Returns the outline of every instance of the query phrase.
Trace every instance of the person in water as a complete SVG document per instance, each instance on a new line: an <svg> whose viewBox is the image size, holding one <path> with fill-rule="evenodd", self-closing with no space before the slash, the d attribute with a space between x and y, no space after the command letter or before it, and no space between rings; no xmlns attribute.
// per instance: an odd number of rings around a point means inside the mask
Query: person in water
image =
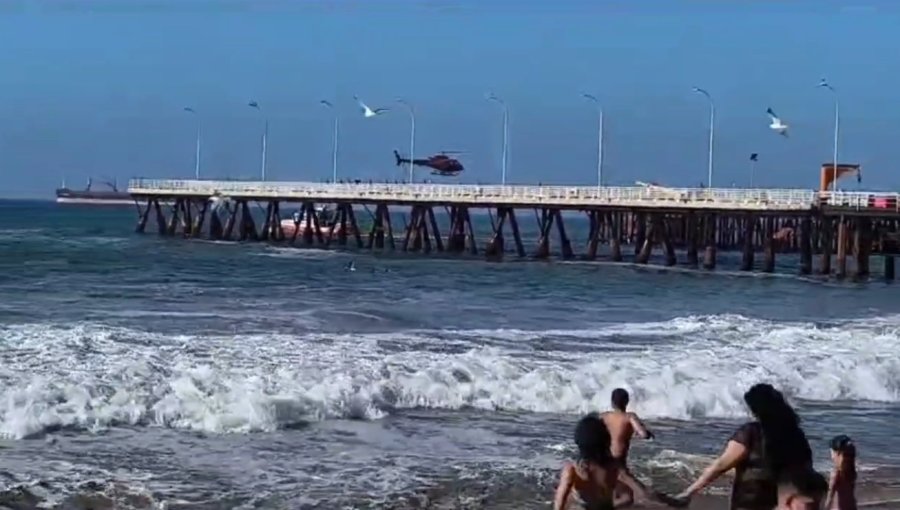
<svg viewBox="0 0 900 510"><path fill-rule="evenodd" d="M824 476L810 468L806 469L789 470L779 477L777 488L778 505L775 510L819 510L821 503L825 496L828 486Z"/></svg>
<svg viewBox="0 0 900 510"><path fill-rule="evenodd" d="M845 435L840 435L833 438L830 443L831 455L834 465L829 482L825 506L825 510L856 510L857 506L855 495L855 484L857 475L856 464L856 448L851 438Z"/></svg>
<svg viewBox="0 0 900 510"><path fill-rule="evenodd" d="M602 413L601 418L609 431L611 436L611 452L614 458L620 462L622 474L631 475L627 465L627 459L632 438L636 435L643 439L654 439L653 433L647 429L640 419L635 413L626 411L630 400L629 392L622 388L617 388L612 391L611 398L612 410ZM623 505L630 504L634 499L636 494L640 501L647 501L651 498L646 487L633 476L628 476L627 478L635 483L619 483L616 490L617 494L622 496Z"/></svg>
<svg viewBox="0 0 900 510"><path fill-rule="evenodd" d="M780 476L784 473L812 468L812 452L805 434L800 426L800 419L791 406L787 403L782 394L769 384L756 384L745 393L744 399L755 420L744 424L731 436L723 451L686 490L675 498L685 501L706 487L725 473L733 469L735 473L729 507L733 510L770 510L778 504L777 485Z"/></svg>
<svg viewBox="0 0 900 510"><path fill-rule="evenodd" d="M620 462L615 459L611 452L611 438L610 433L603 421L597 414L593 413L582 418L575 427L574 439L578 450L577 460L573 462L566 462L561 473L554 500L554 510L564 510L569 507L570 499L582 510L611 510L616 507L614 496L615 487L620 474Z"/></svg>

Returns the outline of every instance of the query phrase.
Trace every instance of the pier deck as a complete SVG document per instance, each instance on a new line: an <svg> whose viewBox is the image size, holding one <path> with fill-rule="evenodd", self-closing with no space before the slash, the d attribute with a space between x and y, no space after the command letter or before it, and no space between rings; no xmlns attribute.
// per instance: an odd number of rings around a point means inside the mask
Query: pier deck
<svg viewBox="0 0 900 510"><path fill-rule="evenodd" d="M562 258L575 257L561 211L581 211L590 223L585 258L595 259L600 245L608 245L611 260L623 261L622 245L635 246L635 262L647 263L655 246L662 246L666 265L678 264L675 248L686 250L685 265L698 266L698 251L703 249L703 266L708 269L716 267L716 250L743 251L741 269L754 270L754 253L764 252L763 271L774 271L775 252L800 252L800 274L813 273L812 255L821 254L820 273L831 274L832 254L837 256L836 276L847 275L847 255L851 251L856 263L854 275L863 279L869 275L868 260L871 254L885 255L884 276L893 279L900 215L900 196L896 193L854 192L822 192L798 189L723 189L648 187L547 186L219 181L134 179L127 189L138 205L138 231L143 231L153 209L160 234L230 240L236 227L238 239L326 246L347 244L352 236L358 248L382 249L395 246L390 207L409 207L409 219L402 228L403 251L438 251L478 253L481 247L489 258L503 258L505 225L512 233L516 248L509 253L526 256L515 211L533 210L537 219L537 247L532 256L539 258L549 257L551 233L555 226ZM492 230L483 244L472 226L470 210L488 210ZM368 243L362 241L362 228L356 217L361 207L369 214ZM434 209L445 208L449 221L443 237ZM290 219L281 219L282 204L297 209ZM320 209L323 204L335 209L327 214ZM257 204L261 215L248 204Z"/></svg>

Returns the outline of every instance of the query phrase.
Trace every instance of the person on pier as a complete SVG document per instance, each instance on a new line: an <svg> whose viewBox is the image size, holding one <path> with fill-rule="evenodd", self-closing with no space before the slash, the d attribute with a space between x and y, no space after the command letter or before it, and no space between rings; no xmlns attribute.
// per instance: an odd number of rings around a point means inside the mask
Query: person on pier
<svg viewBox="0 0 900 510"><path fill-rule="evenodd" d="M783 475L812 469L812 452L805 434L800 425L800 418L778 390L768 384L753 385L744 395L744 399L755 420L744 424L732 435L721 454L705 469L698 479L676 498L685 502L727 472L733 469L735 473L729 507L732 510L769 510L778 506L778 484Z"/></svg>
<svg viewBox="0 0 900 510"><path fill-rule="evenodd" d="M627 505L633 503L636 495L639 501L647 501L653 499L644 485L631 475L627 465L627 459L630 448L631 441L635 435L643 439L653 439L654 435L643 423L636 413L626 411L630 400L630 394L624 388L615 388L611 394L611 410L603 413L600 416L610 433L612 438L611 449L612 455L621 463L621 473L628 475L616 486L616 493L621 497L622 504Z"/></svg>

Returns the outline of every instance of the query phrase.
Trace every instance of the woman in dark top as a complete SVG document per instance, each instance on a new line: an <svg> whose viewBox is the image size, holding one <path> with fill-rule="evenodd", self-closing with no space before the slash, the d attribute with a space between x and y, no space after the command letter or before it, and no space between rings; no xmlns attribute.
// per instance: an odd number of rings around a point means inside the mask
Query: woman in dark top
<svg viewBox="0 0 900 510"><path fill-rule="evenodd" d="M689 499L732 468L736 471L732 489L730 508L734 510L770 510L777 505L777 479L783 472L793 469L812 469L812 452L806 437L800 426L800 419L784 398L782 394L769 384L756 384L745 393L744 400L756 420L742 425L731 437L721 455L709 465L698 479L677 498Z"/></svg>

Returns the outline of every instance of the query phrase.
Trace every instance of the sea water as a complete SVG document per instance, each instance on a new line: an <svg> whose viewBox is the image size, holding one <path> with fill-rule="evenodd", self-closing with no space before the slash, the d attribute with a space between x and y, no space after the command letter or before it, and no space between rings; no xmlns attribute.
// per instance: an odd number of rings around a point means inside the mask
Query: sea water
<svg viewBox="0 0 900 510"><path fill-rule="evenodd" d="M856 438L864 478L890 486L900 454L894 431L900 420L900 288L884 282L844 283L793 276L797 261L780 258L780 275L764 276L730 272L727 253L716 272L588 262L487 262L477 257L405 256L176 239L133 233L137 215L133 209L66 206L37 202L0 202L0 489L5 497L35 505L113 503L118 508L504 508L544 508L562 461L572 455L572 428L581 413L607 409L610 390L620 386L631 391L633 407L658 434L655 442L637 442L631 457L639 476L666 490L681 491L720 449L738 424L749 418L741 396L754 382L770 382L785 392L800 411L820 468L828 469L827 439L841 432ZM569 228L575 246L584 247L585 226L572 219ZM353 258L357 271L344 270Z"/></svg>

